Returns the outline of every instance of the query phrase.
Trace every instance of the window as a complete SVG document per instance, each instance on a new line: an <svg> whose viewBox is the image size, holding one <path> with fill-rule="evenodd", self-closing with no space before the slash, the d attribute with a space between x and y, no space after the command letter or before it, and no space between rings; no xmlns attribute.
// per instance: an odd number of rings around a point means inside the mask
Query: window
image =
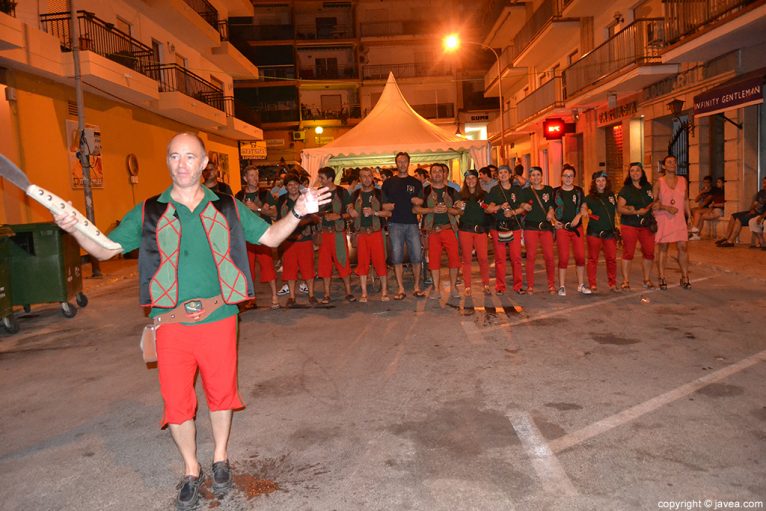
<svg viewBox="0 0 766 511"><path fill-rule="evenodd" d="M315 66L317 78L322 79L338 79L338 65L337 58L317 58L315 61Z"/></svg>

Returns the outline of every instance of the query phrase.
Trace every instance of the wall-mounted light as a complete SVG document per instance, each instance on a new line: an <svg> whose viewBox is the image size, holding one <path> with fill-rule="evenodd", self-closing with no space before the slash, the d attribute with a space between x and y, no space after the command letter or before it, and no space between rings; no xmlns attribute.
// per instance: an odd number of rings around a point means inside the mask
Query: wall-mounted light
<svg viewBox="0 0 766 511"><path fill-rule="evenodd" d="M671 113L675 116L680 115L683 109L684 101L677 99L673 99L672 101L668 102L666 106Z"/></svg>
<svg viewBox="0 0 766 511"><path fill-rule="evenodd" d="M317 135L321 135L324 131L323 127L321 126L316 126L314 130Z"/></svg>

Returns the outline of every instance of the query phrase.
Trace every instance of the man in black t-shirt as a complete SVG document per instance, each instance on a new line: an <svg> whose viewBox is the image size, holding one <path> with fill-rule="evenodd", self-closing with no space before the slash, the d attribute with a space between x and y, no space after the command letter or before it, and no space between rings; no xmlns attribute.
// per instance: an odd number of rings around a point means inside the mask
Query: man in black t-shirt
<svg viewBox="0 0 766 511"><path fill-rule="evenodd" d="M389 232L391 247L391 262L394 266L398 289L394 297L396 301L404 298L405 294L402 277L403 270L404 248L406 242L409 260L412 265L414 277L414 289L413 294L417 297L422 297L426 295L420 288L420 265L422 258L420 236L417 216L413 211L413 207L422 205L422 182L408 174L410 158L407 153L399 152L395 159L398 171L397 175L386 180L382 186L384 209L392 212L389 225Z"/></svg>

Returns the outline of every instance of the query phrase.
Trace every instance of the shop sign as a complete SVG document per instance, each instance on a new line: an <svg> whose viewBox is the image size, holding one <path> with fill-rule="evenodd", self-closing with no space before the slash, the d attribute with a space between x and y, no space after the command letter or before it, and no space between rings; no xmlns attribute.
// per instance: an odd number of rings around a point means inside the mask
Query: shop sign
<svg viewBox="0 0 766 511"><path fill-rule="evenodd" d="M265 141L268 148L284 147L285 145L285 141L282 137L278 139L266 139Z"/></svg>
<svg viewBox="0 0 766 511"><path fill-rule="evenodd" d="M764 80L763 73L749 79L740 80L733 83L727 83L698 95L694 97L694 116L706 116L711 115L735 108L741 108L747 106L758 104L763 102L763 95L762 88Z"/></svg>
<svg viewBox="0 0 766 511"><path fill-rule="evenodd" d="M267 155L267 145L265 141L240 141L239 144L240 159L253 159L255 160L266 159Z"/></svg>
<svg viewBox="0 0 766 511"><path fill-rule="evenodd" d="M624 118L635 115L638 111L638 105L637 101L632 101L598 113L598 121L599 125L611 124Z"/></svg>

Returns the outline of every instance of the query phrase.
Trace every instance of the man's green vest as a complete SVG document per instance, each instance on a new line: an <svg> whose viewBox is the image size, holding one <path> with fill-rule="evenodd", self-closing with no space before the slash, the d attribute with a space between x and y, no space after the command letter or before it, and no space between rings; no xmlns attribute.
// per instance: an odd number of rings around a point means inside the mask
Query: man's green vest
<svg viewBox="0 0 766 511"><path fill-rule="evenodd" d="M178 265L181 237L181 223L171 202L163 203L158 201L159 195L145 200L143 207L142 243L139 254L139 289L141 305L148 305L161 308L175 308L178 304ZM247 256L244 233L233 197L223 194L216 200L210 201L200 214L201 220L217 270L222 297L226 304L238 303L255 296Z"/></svg>
<svg viewBox="0 0 766 511"><path fill-rule="evenodd" d="M433 208L437 205L438 195L432 186L430 186L425 190L426 194L425 207ZM442 196L444 203L447 208L452 208L454 203L454 197L453 199L454 190L445 185L445 190ZM424 230L429 231L433 229L434 213L423 214L423 220L422 225ZM448 217L452 231L457 231L457 220L455 216L448 213Z"/></svg>
<svg viewBox="0 0 766 511"><path fill-rule="evenodd" d="M363 207L362 200L362 190L360 187L352 196L354 208L357 212L357 216L354 220L354 231L359 232L361 228L362 212ZM370 200L370 208L375 212L381 211L382 207L381 191L377 189L373 188L372 194ZM381 224L380 217L376 216L372 216L372 231L379 231L381 228Z"/></svg>

